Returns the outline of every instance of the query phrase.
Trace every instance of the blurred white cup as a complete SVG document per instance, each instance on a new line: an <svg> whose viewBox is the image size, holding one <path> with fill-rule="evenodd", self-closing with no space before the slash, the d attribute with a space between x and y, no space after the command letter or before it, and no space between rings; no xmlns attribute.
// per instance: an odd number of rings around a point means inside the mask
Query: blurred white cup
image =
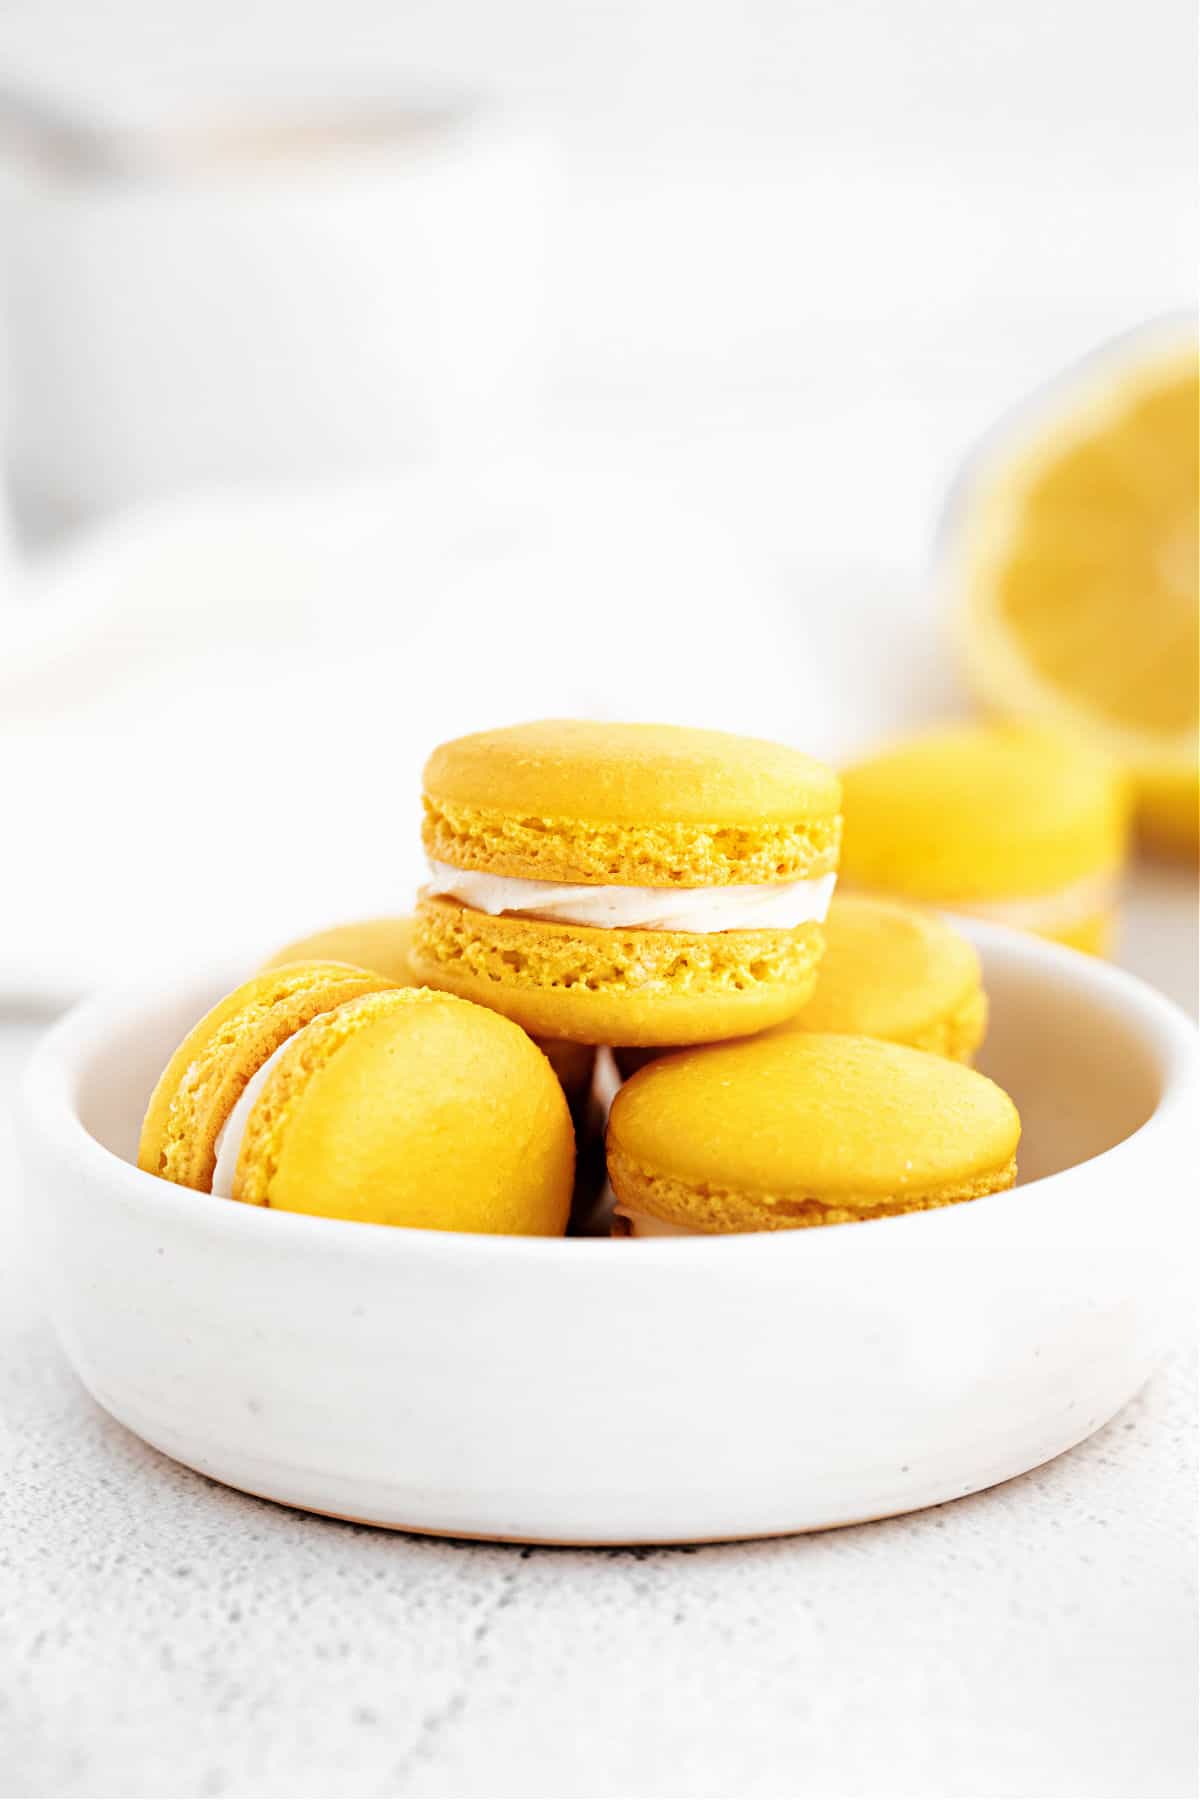
<svg viewBox="0 0 1200 1800"><path fill-rule="evenodd" d="M235 118L199 116L186 124L39 134L10 195L6 257L10 465L19 498L64 520L195 485L305 480L488 451L522 440L537 414L549 165L542 135L481 102L387 104L254 110Z"/></svg>

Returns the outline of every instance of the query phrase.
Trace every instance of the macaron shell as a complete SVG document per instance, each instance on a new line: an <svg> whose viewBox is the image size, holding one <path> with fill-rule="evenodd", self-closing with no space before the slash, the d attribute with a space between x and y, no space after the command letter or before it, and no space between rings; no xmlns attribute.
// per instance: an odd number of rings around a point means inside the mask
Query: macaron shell
<svg viewBox="0 0 1200 1800"><path fill-rule="evenodd" d="M293 961L315 959L345 961L365 969L377 971L399 986L419 985L409 958L413 927L412 914L389 917L376 917L331 926L289 944L270 957L262 966L265 971Z"/></svg>
<svg viewBox="0 0 1200 1800"><path fill-rule="evenodd" d="M386 975L398 987L423 985L411 961L411 949L416 919L410 914L393 917L380 917L333 926L286 946L262 966L267 970L305 955L344 959ZM534 1039L549 1061L562 1086L573 1116L579 1119L590 1095L595 1056L594 1046L552 1039ZM431 976L428 985L439 985Z"/></svg>
<svg viewBox="0 0 1200 1800"><path fill-rule="evenodd" d="M769 741L720 732L665 725L569 720L540 721L473 734L435 749L424 768L424 790L436 799L516 813L623 823L713 823L739 825L756 818L785 824L800 815L831 816L839 811L839 783L832 769L803 753Z"/></svg>
<svg viewBox="0 0 1200 1800"><path fill-rule="evenodd" d="M962 1063L970 1063L986 1034L989 1009L987 996L980 986L969 992L957 1007L936 1019L929 1020L907 1038L895 1038L890 1041L907 1042L912 1047ZM681 1046L636 1048L629 1046L613 1046L613 1054L621 1080L627 1080L650 1063L676 1051ZM776 1034L806 1028L798 1023L808 1009L803 1007L794 1019L774 1028Z"/></svg>
<svg viewBox="0 0 1200 1800"><path fill-rule="evenodd" d="M760 740L678 727L550 720L465 737L437 748L425 766L423 839L429 856L453 866L521 878L599 884L689 887L808 878L836 868L840 826L840 787L832 770L797 751Z"/></svg>
<svg viewBox="0 0 1200 1800"><path fill-rule="evenodd" d="M562 1235L570 1212L575 1138L562 1090L546 1059L523 1032L499 1015L427 989L406 989L365 997L311 1022L280 1059L250 1115L235 1178L234 1198L283 1210L389 1225L503 1234Z"/></svg>
<svg viewBox="0 0 1200 1800"><path fill-rule="evenodd" d="M804 925L789 931L754 931L701 934L608 930L486 915L441 898L425 897L418 910L413 965L429 983L503 1012L536 1036L596 1044L652 1045L708 1042L764 1030L790 1016L811 994L823 943L820 926Z"/></svg>
<svg viewBox="0 0 1200 1800"><path fill-rule="evenodd" d="M797 1196L767 1196L710 1186L698 1191L673 1178L655 1174L638 1166L618 1148L609 1150L608 1165L610 1183L619 1203L609 1226L612 1237L717 1235L813 1228L866 1222L960 1204L1011 1188L1017 1179L1015 1159L1001 1172L948 1184L932 1192L880 1200L877 1196L846 1194L831 1200Z"/></svg>
<svg viewBox="0 0 1200 1800"><path fill-rule="evenodd" d="M969 1065L985 1039L989 1017L989 1000L981 985L966 994L960 1004L908 1040L912 1047Z"/></svg>
<svg viewBox="0 0 1200 1800"><path fill-rule="evenodd" d="M209 1192L215 1167L215 1141L247 1082L285 1040L316 1016L351 999L392 987L386 976L335 961L296 962L258 975L231 992L192 1029L171 1059L155 1087L146 1112L139 1145L138 1167L181 1185Z"/></svg>
<svg viewBox="0 0 1200 1800"><path fill-rule="evenodd" d="M1052 894L1096 873L1115 872L1123 862L1128 834L1129 794L1124 780L1106 760L1053 733L1022 726L986 725L946 728L894 746L843 771L845 825L841 870L844 880L865 889L953 905L957 901Z"/></svg>
<svg viewBox="0 0 1200 1800"><path fill-rule="evenodd" d="M979 957L972 944L934 914L894 902L839 895L834 898L824 927L825 947L813 996L780 1030L801 1030L877 1037L967 1061L982 1041L987 1014Z"/></svg>
<svg viewBox="0 0 1200 1800"><path fill-rule="evenodd" d="M647 1066L621 1089L612 1106L608 1138L610 1179L622 1205L702 1232L775 1229L842 1221L951 1203L1012 1186L1020 1125L1016 1109L1001 1089L978 1073L939 1056L870 1038L796 1032L678 1054Z"/></svg>

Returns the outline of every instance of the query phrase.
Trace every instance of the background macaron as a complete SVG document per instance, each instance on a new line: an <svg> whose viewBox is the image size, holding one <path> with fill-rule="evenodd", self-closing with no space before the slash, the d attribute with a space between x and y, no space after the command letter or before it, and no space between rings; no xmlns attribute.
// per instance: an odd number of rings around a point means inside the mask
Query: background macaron
<svg viewBox="0 0 1200 1800"><path fill-rule="evenodd" d="M311 958L341 959L385 975L394 985L403 987L425 985L415 971L409 954L416 920L411 914L356 920L328 927L282 947L262 967L269 970L284 963ZM581 1120L590 1095L595 1057L594 1046L553 1039L535 1039L562 1085L574 1118Z"/></svg>
<svg viewBox="0 0 1200 1800"><path fill-rule="evenodd" d="M812 998L774 1032L814 1031L873 1036L969 1062L985 1035L988 1007L978 955L970 942L933 912L887 900L835 894L824 924L825 948ZM627 1079L661 1052L623 1048L614 1052L621 1075Z"/></svg>
<svg viewBox="0 0 1200 1800"><path fill-rule="evenodd" d="M840 788L831 770L794 750L757 740L667 726L546 721L477 734L439 747L424 774L424 841L432 872L418 911L411 958L421 979L504 1011L538 1036L590 1043L663 1044L720 1039L763 1028L788 1016L809 996L822 946L820 926L836 870L840 827Z"/></svg>
<svg viewBox="0 0 1200 1800"><path fill-rule="evenodd" d="M265 971L296 961L315 959L338 960L381 973L397 986L422 985L412 967L409 955L414 922L411 914L380 916L337 923L290 942L272 954L261 966Z"/></svg>
<svg viewBox="0 0 1200 1800"><path fill-rule="evenodd" d="M987 918L1095 952L1106 949L1115 923L1118 882L1128 843L1129 792L1124 778L1101 756L1050 731L1017 725L962 725L942 728L885 748L843 771L845 834L842 855L843 890L897 896Z"/></svg>
<svg viewBox="0 0 1200 1800"><path fill-rule="evenodd" d="M943 1057L871 1038L797 1032L773 1033L742 1043L681 1052L653 1063L631 1079L614 1099L608 1130L608 1170L617 1203L618 1226L637 1236L777 1230L861 1221L968 1201L1013 1186L1020 1126L1013 1101L985 1076Z"/></svg>
<svg viewBox="0 0 1200 1800"><path fill-rule="evenodd" d="M799 1030L878 1037L966 1062L970 1060L986 1035L987 1003L978 953L965 937L932 912L892 901L845 894L835 896L825 923L826 946L813 996L779 1031Z"/></svg>

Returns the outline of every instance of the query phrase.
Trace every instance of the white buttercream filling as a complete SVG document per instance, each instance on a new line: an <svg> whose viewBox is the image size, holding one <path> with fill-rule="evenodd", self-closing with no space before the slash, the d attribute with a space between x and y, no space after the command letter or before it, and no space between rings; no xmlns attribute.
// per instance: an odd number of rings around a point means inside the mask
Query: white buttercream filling
<svg viewBox="0 0 1200 1800"><path fill-rule="evenodd" d="M227 1118L215 1141L216 1164L210 1191L214 1196L232 1198L234 1176L251 1112L274 1067L294 1039L290 1035L268 1058L249 1080Z"/></svg>
<svg viewBox="0 0 1200 1800"><path fill-rule="evenodd" d="M625 1209L618 1206L614 1215L625 1220L629 1228L629 1236L642 1238L657 1237L686 1237L704 1235L690 1228L667 1222L649 1215Z"/></svg>
<svg viewBox="0 0 1200 1800"><path fill-rule="evenodd" d="M788 929L825 919L836 881L836 873L796 881L694 888L678 888L569 884L503 877L480 871L464 870L430 860L430 893L455 899L474 910L489 914L606 928L625 928L705 934L741 929Z"/></svg>

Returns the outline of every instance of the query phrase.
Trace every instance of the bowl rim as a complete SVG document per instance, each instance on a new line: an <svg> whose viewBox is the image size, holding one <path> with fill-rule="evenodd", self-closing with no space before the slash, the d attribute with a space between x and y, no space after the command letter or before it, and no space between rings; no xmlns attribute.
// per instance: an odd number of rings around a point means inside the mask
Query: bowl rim
<svg viewBox="0 0 1200 1800"><path fill-rule="evenodd" d="M1158 1103L1144 1122L1120 1142L1077 1164L970 1203L807 1231L764 1232L640 1240L634 1253L624 1239L509 1236L379 1224L235 1205L213 1206L212 1196L163 1181L127 1162L92 1136L78 1114L74 1090L81 1069L119 1026L137 1017L164 989L130 984L104 990L72 1008L38 1040L19 1083L15 1111L17 1126L68 1174L107 1190L165 1228L188 1226L219 1237L241 1236L249 1249L264 1231L272 1244L311 1245L323 1252L419 1255L452 1262L501 1257L580 1268L606 1258L610 1266L642 1266L647 1256L676 1263L716 1254L778 1263L791 1252L820 1257L845 1254L849 1246L920 1250L972 1247L979 1223L995 1218L998 1205L1010 1216L1030 1195L1043 1213L1049 1196L1071 1192L1099 1166L1143 1155L1150 1141L1187 1124L1194 1092L1200 1084L1200 1036L1181 1008L1137 976L1075 949L967 916L944 913L979 949L1013 956L1053 981L1100 997L1125 1016L1157 1059L1163 1085ZM192 973L187 985L196 991L233 985L245 976L213 970L209 980Z"/></svg>

